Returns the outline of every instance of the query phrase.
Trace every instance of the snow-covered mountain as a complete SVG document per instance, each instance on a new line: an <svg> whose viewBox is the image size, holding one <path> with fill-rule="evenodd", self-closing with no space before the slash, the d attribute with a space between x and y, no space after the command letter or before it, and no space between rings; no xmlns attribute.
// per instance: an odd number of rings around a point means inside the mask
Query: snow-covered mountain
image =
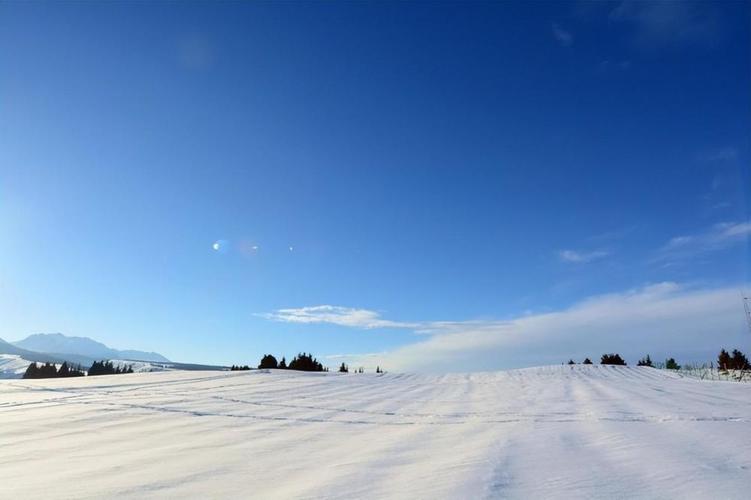
<svg viewBox="0 0 751 500"><path fill-rule="evenodd" d="M59 333L35 334L11 344L15 347L40 353L47 353L57 357L68 358L75 356L74 361L81 361L99 359L129 359L160 362L170 362L167 358L157 353L134 350L120 350L114 349L87 337L66 336Z"/></svg>
<svg viewBox="0 0 751 500"><path fill-rule="evenodd" d="M17 356L31 362L35 361L38 362L48 362L59 363L63 361L63 360L55 356L45 352L37 352L32 350L28 350L0 339L0 355L8 355Z"/></svg>

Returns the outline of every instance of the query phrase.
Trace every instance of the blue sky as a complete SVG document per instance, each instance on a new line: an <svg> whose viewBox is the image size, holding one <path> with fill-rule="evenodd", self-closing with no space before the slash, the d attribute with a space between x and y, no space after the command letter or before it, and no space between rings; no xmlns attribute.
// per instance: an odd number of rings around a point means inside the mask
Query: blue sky
<svg viewBox="0 0 751 500"><path fill-rule="evenodd" d="M707 358L721 347L749 346L738 292L749 284L751 79L749 6L742 3L283 3L3 3L0 16L0 337L12 341L40 331L89 336L115 347L155 350L177 361L253 364L265 351L288 356L306 349L336 365L340 360L395 369L488 369L554 362L614 350Z"/></svg>

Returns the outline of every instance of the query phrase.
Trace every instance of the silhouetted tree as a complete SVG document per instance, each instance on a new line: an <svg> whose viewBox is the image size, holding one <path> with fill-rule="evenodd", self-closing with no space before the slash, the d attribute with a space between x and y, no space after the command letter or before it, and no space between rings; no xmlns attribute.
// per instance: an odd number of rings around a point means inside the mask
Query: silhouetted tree
<svg viewBox="0 0 751 500"><path fill-rule="evenodd" d="M665 367L666 369L675 370L680 370L681 366L677 364L677 363L674 358L671 357L665 361Z"/></svg>
<svg viewBox="0 0 751 500"><path fill-rule="evenodd" d="M376 371L377 374L383 373L381 369L380 370L380 366L377 366Z"/></svg>
<svg viewBox="0 0 751 500"><path fill-rule="evenodd" d="M133 373L132 365L121 365L115 366L112 361L94 361L88 371L88 376L105 375L118 374Z"/></svg>
<svg viewBox="0 0 751 500"><path fill-rule="evenodd" d="M724 349L722 349L718 356L718 368L721 370L726 370L731 369L732 365L732 360L730 354Z"/></svg>
<svg viewBox="0 0 751 500"><path fill-rule="evenodd" d="M583 364L588 365L589 365L593 364L591 360L589 358L585 358L585 361L584 359Z"/></svg>
<svg viewBox="0 0 751 500"><path fill-rule="evenodd" d="M277 368L278 364L276 359L272 354L267 354L262 357L260 364L258 366L259 369L272 369Z"/></svg>
<svg viewBox="0 0 751 500"><path fill-rule="evenodd" d="M339 368L339 372L344 373L348 373L349 371L348 367L343 361Z"/></svg>
<svg viewBox="0 0 751 500"><path fill-rule="evenodd" d="M292 359L288 365L288 369L304 371L324 371L322 364L310 354L300 353Z"/></svg>
<svg viewBox="0 0 751 500"><path fill-rule="evenodd" d="M637 362L637 366L639 366L654 367L653 363L649 355L645 356L647 357L641 359Z"/></svg>
<svg viewBox="0 0 751 500"><path fill-rule="evenodd" d="M746 356L738 349L734 349L732 354L731 363L732 368L736 370L747 370L751 369L751 366Z"/></svg>
<svg viewBox="0 0 751 500"><path fill-rule="evenodd" d="M618 365L625 366L626 362L621 358L619 354L615 354L611 353L612 354L603 354L601 358L601 365Z"/></svg>
<svg viewBox="0 0 751 500"><path fill-rule="evenodd" d="M281 369L286 369L287 367L287 365L285 357L282 357L281 361L279 363L278 368Z"/></svg>
<svg viewBox="0 0 751 500"><path fill-rule="evenodd" d="M573 361L573 359L570 359L568 363L566 364L571 365L575 365L576 363L577 362Z"/></svg>
<svg viewBox="0 0 751 500"><path fill-rule="evenodd" d="M23 376L24 379L33 379L40 378L40 375L39 368L36 362L32 362L27 368Z"/></svg>
<svg viewBox="0 0 751 500"><path fill-rule="evenodd" d="M55 378L57 375L57 370L55 365L48 362L46 362L40 369L41 378Z"/></svg>

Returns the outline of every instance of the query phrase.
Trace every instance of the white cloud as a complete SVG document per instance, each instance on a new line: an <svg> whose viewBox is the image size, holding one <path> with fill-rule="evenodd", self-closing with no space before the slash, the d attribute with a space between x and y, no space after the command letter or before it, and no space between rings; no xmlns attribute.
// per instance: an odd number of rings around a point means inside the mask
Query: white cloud
<svg viewBox="0 0 751 500"><path fill-rule="evenodd" d="M680 360L712 360L721 347L735 347L743 345L745 330L743 312L737 288L693 290L668 282L628 291L589 298L563 311L519 317L510 321L454 323L449 328L437 330L424 340L410 344L379 356L351 357L349 363L372 368L378 365L392 371L476 371L546 364L558 364L572 358L581 361L586 355L596 362L603 352L619 352L632 362L649 352L654 360L672 356Z"/></svg>
<svg viewBox="0 0 751 500"><path fill-rule="evenodd" d="M599 250L588 252L583 252L572 250L560 250L557 255L561 261L569 263L586 263L606 257L609 253L603 250Z"/></svg>
<svg viewBox="0 0 751 500"><path fill-rule="evenodd" d="M573 36L570 32L565 30L558 25L554 23L552 26L552 32L554 37L561 45L566 46L571 46L573 42Z"/></svg>
<svg viewBox="0 0 751 500"><path fill-rule="evenodd" d="M418 328L423 326L419 323L401 322L382 319L379 313L371 310L329 305L320 305L297 308L288 308L276 310L272 313L262 314L264 318L280 322L310 324L322 323L350 327L367 329L380 328Z"/></svg>
<svg viewBox="0 0 751 500"><path fill-rule="evenodd" d="M735 244L746 241L751 235L751 222L726 222L716 224L705 232L693 235L684 235L673 237L659 249L653 261L676 260L684 260L692 257L727 248Z"/></svg>

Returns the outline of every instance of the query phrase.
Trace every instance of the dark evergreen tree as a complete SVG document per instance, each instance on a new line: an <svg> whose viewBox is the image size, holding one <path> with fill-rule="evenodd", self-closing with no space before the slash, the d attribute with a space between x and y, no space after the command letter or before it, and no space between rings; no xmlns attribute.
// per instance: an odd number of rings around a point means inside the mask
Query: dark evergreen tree
<svg viewBox="0 0 751 500"><path fill-rule="evenodd" d="M348 373L349 371L348 367L343 361L339 368L339 372L344 373Z"/></svg>
<svg viewBox="0 0 751 500"><path fill-rule="evenodd" d="M591 360L589 358L585 358L585 361L584 359L583 364L588 365L589 365L593 364Z"/></svg>
<svg viewBox="0 0 751 500"><path fill-rule="evenodd" d="M119 366L115 367L112 361L94 361L88 371L88 376L105 375L128 373L133 373L132 369L132 365L130 366L123 365L123 367Z"/></svg>
<svg viewBox="0 0 751 500"><path fill-rule="evenodd" d="M46 362L40 369L41 378L55 378L57 375L57 370L55 365L48 362Z"/></svg>
<svg viewBox="0 0 751 500"><path fill-rule="evenodd" d="M258 366L259 369L273 369L279 367L276 359L272 354L267 354L262 357L260 364Z"/></svg>
<svg viewBox="0 0 751 500"><path fill-rule="evenodd" d="M568 363L568 365L575 365L576 363L576 362L572 360L574 359L570 359Z"/></svg>
<svg viewBox="0 0 751 500"><path fill-rule="evenodd" d="M288 369L304 371L324 371L322 364L310 354L300 353L292 359L288 365Z"/></svg>
<svg viewBox="0 0 751 500"><path fill-rule="evenodd" d="M681 366L677 364L677 363L674 358L671 357L665 361L665 367L666 369L675 370L680 370Z"/></svg>
<svg viewBox="0 0 751 500"><path fill-rule="evenodd" d="M36 362L32 362L27 368L23 376L24 379L33 379L40 378L40 373L39 368Z"/></svg>
<svg viewBox="0 0 751 500"><path fill-rule="evenodd" d="M626 362L621 358L619 354L610 353L612 354L603 354L601 358L601 365L616 365L625 366Z"/></svg>
<svg viewBox="0 0 751 500"><path fill-rule="evenodd" d="M734 349L732 354L731 363L732 368L736 370L747 370L751 369L751 366L746 356L738 349Z"/></svg>
<svg viewBox="0 0 751 500"><path fill-rule="evenodd" d="M278 369L287 369L286 357L285 359L284 355L278 365Z"/></svg>
<svg viewBox="0 0 751 500"><path fill-rule="evenodd" d="M646 357L639 360L637 364L637 366L639 366L654 367L653 363L649 355L646 356Z"/></svg>
<svg viewBox="0 0 751 500"><path fill-rule="evenodd" d="M724 349L722 349L718 357L718 368L721 370L726 370L731 369L732 365L731 355Z"/></svg>

